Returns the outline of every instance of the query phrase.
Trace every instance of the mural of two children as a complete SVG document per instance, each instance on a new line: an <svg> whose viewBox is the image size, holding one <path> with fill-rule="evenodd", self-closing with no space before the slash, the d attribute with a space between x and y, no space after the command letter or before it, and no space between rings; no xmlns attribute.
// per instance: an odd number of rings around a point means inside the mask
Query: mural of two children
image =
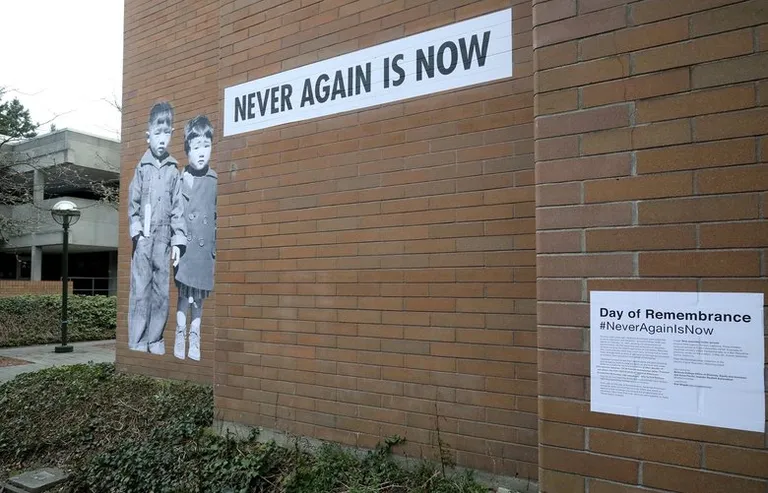
<svg viewBox="0 0 768 493"><path fill-rule="evenodd" d="M204 301L213 290L216 243L216 221L217 175L209 164L212 148L213 128L208 118L201 115L190 120L184 127L184 148L189 162L182 171L177 170L178 163L169 153L175 111L169 103L161 102L153 106L150 112L147 135L148 148L138 163L129 188L128 214L133 247L131 266L128 323L128 349L160 355L165 354L163 331L169 314L169 285L170 263L173 262L175 283L178 289L174 356L200 361L200 327ZM187 349L187 314L190 318Z"/></svg>

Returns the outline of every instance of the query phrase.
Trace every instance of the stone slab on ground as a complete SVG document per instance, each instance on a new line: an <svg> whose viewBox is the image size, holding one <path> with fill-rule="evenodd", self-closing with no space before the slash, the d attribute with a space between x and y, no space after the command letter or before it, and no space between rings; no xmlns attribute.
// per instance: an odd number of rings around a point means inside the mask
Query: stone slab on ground
<svg viewBox="0 0 768 493"><path fill-rule="evenodd" d="M43 468L24 473L9 479L9 484L15 487L19 488L23 491L31 493L41 493L49 490L59 484L67 480L68 476L65 472L57 468Z"/></svg>

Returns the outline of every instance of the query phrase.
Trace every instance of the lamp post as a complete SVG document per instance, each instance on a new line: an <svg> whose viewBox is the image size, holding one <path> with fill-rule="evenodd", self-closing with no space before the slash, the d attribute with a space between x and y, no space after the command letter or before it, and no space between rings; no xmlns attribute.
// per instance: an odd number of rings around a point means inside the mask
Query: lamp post
<svg viewBox="0 0 768 493"><path fill-rule="evenodd" d="M52 218L59 224L63 226L62 268L62 295L61 318L61 345L54 348L55 353L65 353L73 351L73 346L67 344L67 337L68 321L67 317L68 291L68 284L69 280L68 271L68 245L69 227L74 224L79 220L81 213L73 202L67 200L63 200L56 203L51 210Z"/></svg>

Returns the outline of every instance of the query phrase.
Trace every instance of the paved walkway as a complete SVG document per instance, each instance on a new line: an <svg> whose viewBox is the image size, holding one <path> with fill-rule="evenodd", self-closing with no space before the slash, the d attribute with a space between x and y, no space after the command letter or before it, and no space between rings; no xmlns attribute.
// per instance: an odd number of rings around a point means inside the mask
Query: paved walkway
<svg viewBox="0 0 768 493"><path fill-rule="evenodd" d="M56 366L93 362L115 362L115 340L106 341L92 341L71 343L75 350L70 353L54 353L54 348L57 344L42 345L0 349L0 357L8 357L26 361L31 364L0 366L0 383L8 381L23 373L35 371L45 368Z"/></svg>

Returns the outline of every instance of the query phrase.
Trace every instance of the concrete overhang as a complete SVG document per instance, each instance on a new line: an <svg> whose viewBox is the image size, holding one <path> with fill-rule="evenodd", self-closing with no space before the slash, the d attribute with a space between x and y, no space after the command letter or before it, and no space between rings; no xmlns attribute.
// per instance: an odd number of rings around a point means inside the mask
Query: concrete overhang
<svg viewBox="0 0 768 493"><path fill-rule="evenodd" d="M118 180L120 172L120 142L73 131L67 129L63 129L18 143L4 145L3 152L7 159L18 164L14 167L18 173L31 173L35 170L43 170L64 165L76 169L81 173L87 173L103 181Z"/></svg>
<svg viewBox="0 0 768 493"><path fill-rule="evenodd" d="M53 220L50 211L54 204L60 200L69 200L75 203L81 211L81 216L78 222L70 228L69 243L74 251L99 251L117 249L118 241L118 210L113 206L100 201L71 197L60 197L42 201L39 205L27 204L15 206L3 206L0 213L7 214L20 223L29 225L29 233L11 238L8 242L0 244L0 252L10 252L27 250L32 246L41 246L46 251L60 251L62 240L62 227Z"/></svg>

